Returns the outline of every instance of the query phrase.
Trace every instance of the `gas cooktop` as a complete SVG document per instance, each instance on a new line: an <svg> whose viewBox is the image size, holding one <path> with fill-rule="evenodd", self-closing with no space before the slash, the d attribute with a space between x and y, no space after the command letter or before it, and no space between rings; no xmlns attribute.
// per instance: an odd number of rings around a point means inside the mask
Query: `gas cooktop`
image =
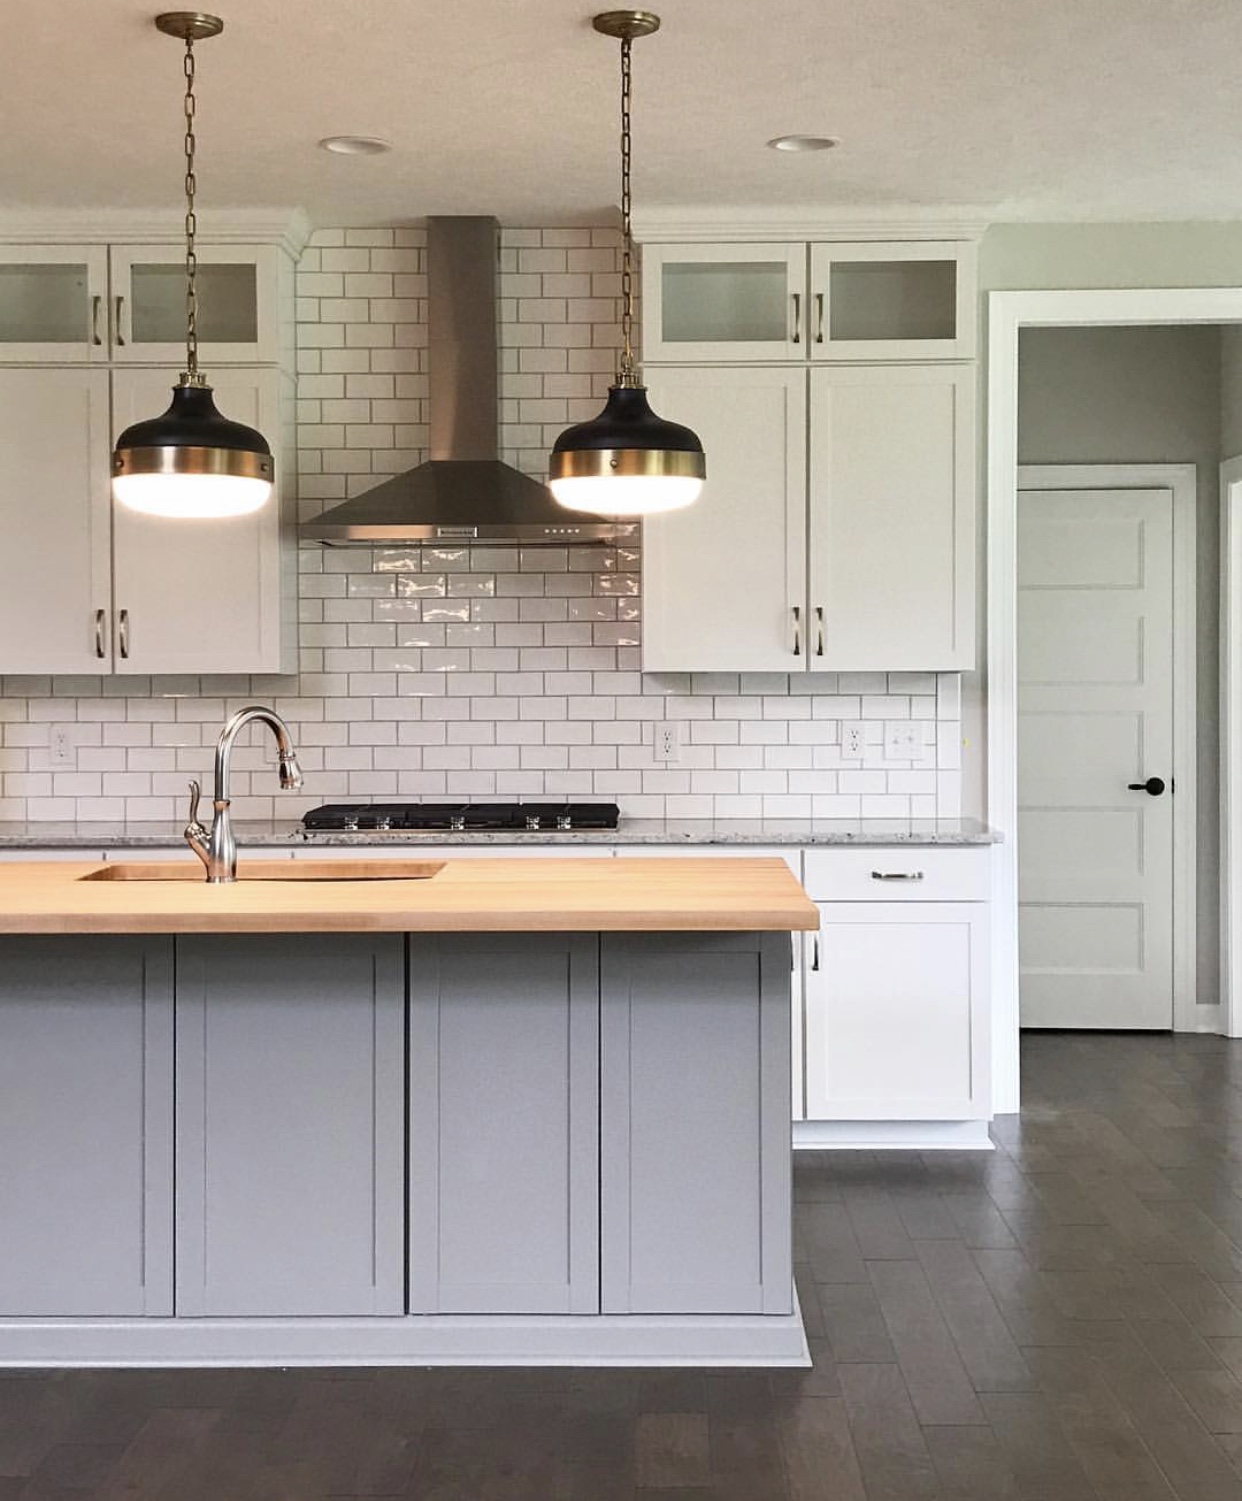
<svg viewBox="0 0 1242 1501"><path fill-rule="evenodd" d="M350 803L325 805L305 813L302 824L309 831L449 831L472 832L501 831L534 832L612 829L618 826L619 810L617 804L597 802L535 803L401 803Z"/></svg>

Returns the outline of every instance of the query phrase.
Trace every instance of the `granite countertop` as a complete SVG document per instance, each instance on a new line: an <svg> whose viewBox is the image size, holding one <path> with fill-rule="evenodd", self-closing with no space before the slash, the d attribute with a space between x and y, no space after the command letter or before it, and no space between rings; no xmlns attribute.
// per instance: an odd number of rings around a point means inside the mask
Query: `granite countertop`
<svg viewBox="0 0 1242 1501"><path fill-rule="evenodd" d="M234 827L239 847L361 847L376 846L429 847L501 845L514 847L587 845L612 846L742 846L787 847L846 845L972 846L999 842L1001 835L975 819L913 820L783 819L779 820L623 819L618 829L593 831L485 832L306 832L298 821L235 821ZM34 822L0 821L0 850L175 848L183 843L180 823Z"/></svg>

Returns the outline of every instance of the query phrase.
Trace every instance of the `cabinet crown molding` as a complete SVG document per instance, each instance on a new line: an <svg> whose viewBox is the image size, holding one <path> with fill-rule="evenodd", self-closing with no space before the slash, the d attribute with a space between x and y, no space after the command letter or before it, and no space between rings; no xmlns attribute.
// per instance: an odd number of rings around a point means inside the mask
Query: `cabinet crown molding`
<svg viewBox="0 0 1242 1501"><path fill-rule="evenodd" d="M184 216L182 211L97 209L11 210L0 212L0 244L123 244L180 243L184 234ZM310 237L310 223L302 209L278 208L201 210L199 214L199 236L203 243L228 244L276 243L296 261Z"/></svg>
<svg viewBox="0 0 1242 1501"><path fill-rule="evenodd" d="M633 213L634 234L637 241L722 242L757 242L778 240L853 241L979 241L991 222L979 213L963 209L960 215L923 214L912 207L891 216L839 208L827 212L821 207L790 206L763 208L689 208L678 206L651 205Z"/></svg>

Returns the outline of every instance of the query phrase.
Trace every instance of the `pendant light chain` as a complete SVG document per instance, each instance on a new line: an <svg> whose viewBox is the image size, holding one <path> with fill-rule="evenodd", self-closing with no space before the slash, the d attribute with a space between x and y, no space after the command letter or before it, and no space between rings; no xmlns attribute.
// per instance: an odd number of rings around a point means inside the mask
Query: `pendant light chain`
<svg viewBox="0 0 1242 1501"><path fill-rule="evenodd" d="M186 204L184 224L186 247L185 265L186 271L187 375L191 383L198 384L197 277L196 237L197 223L195 208L196 181L195 166L196 145L195 122L195 65L192 37L187 35L184 64L185 88L184 107L185 130L184 139L185 170L184 185Z"/></svg>
<svg viewBox="0 0 1242 1501"><path fill-rule="evenodd" d="M623 228L622 287L622 336L623 348L620 363L618 385L633 386L638 385L632 344L633 312L633 245L631 221L631 170L632 150L631 117L632 79L631 63L632 37L625 34L621 44L621 150L622 169L621 206Z"/></svg>

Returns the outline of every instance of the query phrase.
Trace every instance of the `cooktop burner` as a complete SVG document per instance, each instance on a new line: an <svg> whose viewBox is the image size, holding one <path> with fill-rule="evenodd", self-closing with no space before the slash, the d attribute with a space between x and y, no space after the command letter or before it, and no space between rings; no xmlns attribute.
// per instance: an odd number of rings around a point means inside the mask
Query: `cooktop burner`
<svg viewBox="0 0 1242 1501"><path fill-rule="evenodd" d="M408 803L353 803L325 805L305 813L302 821L307 831L417 831L421 830L472 831L563 831L616 828L620 810L614 803Z"/></svg>

